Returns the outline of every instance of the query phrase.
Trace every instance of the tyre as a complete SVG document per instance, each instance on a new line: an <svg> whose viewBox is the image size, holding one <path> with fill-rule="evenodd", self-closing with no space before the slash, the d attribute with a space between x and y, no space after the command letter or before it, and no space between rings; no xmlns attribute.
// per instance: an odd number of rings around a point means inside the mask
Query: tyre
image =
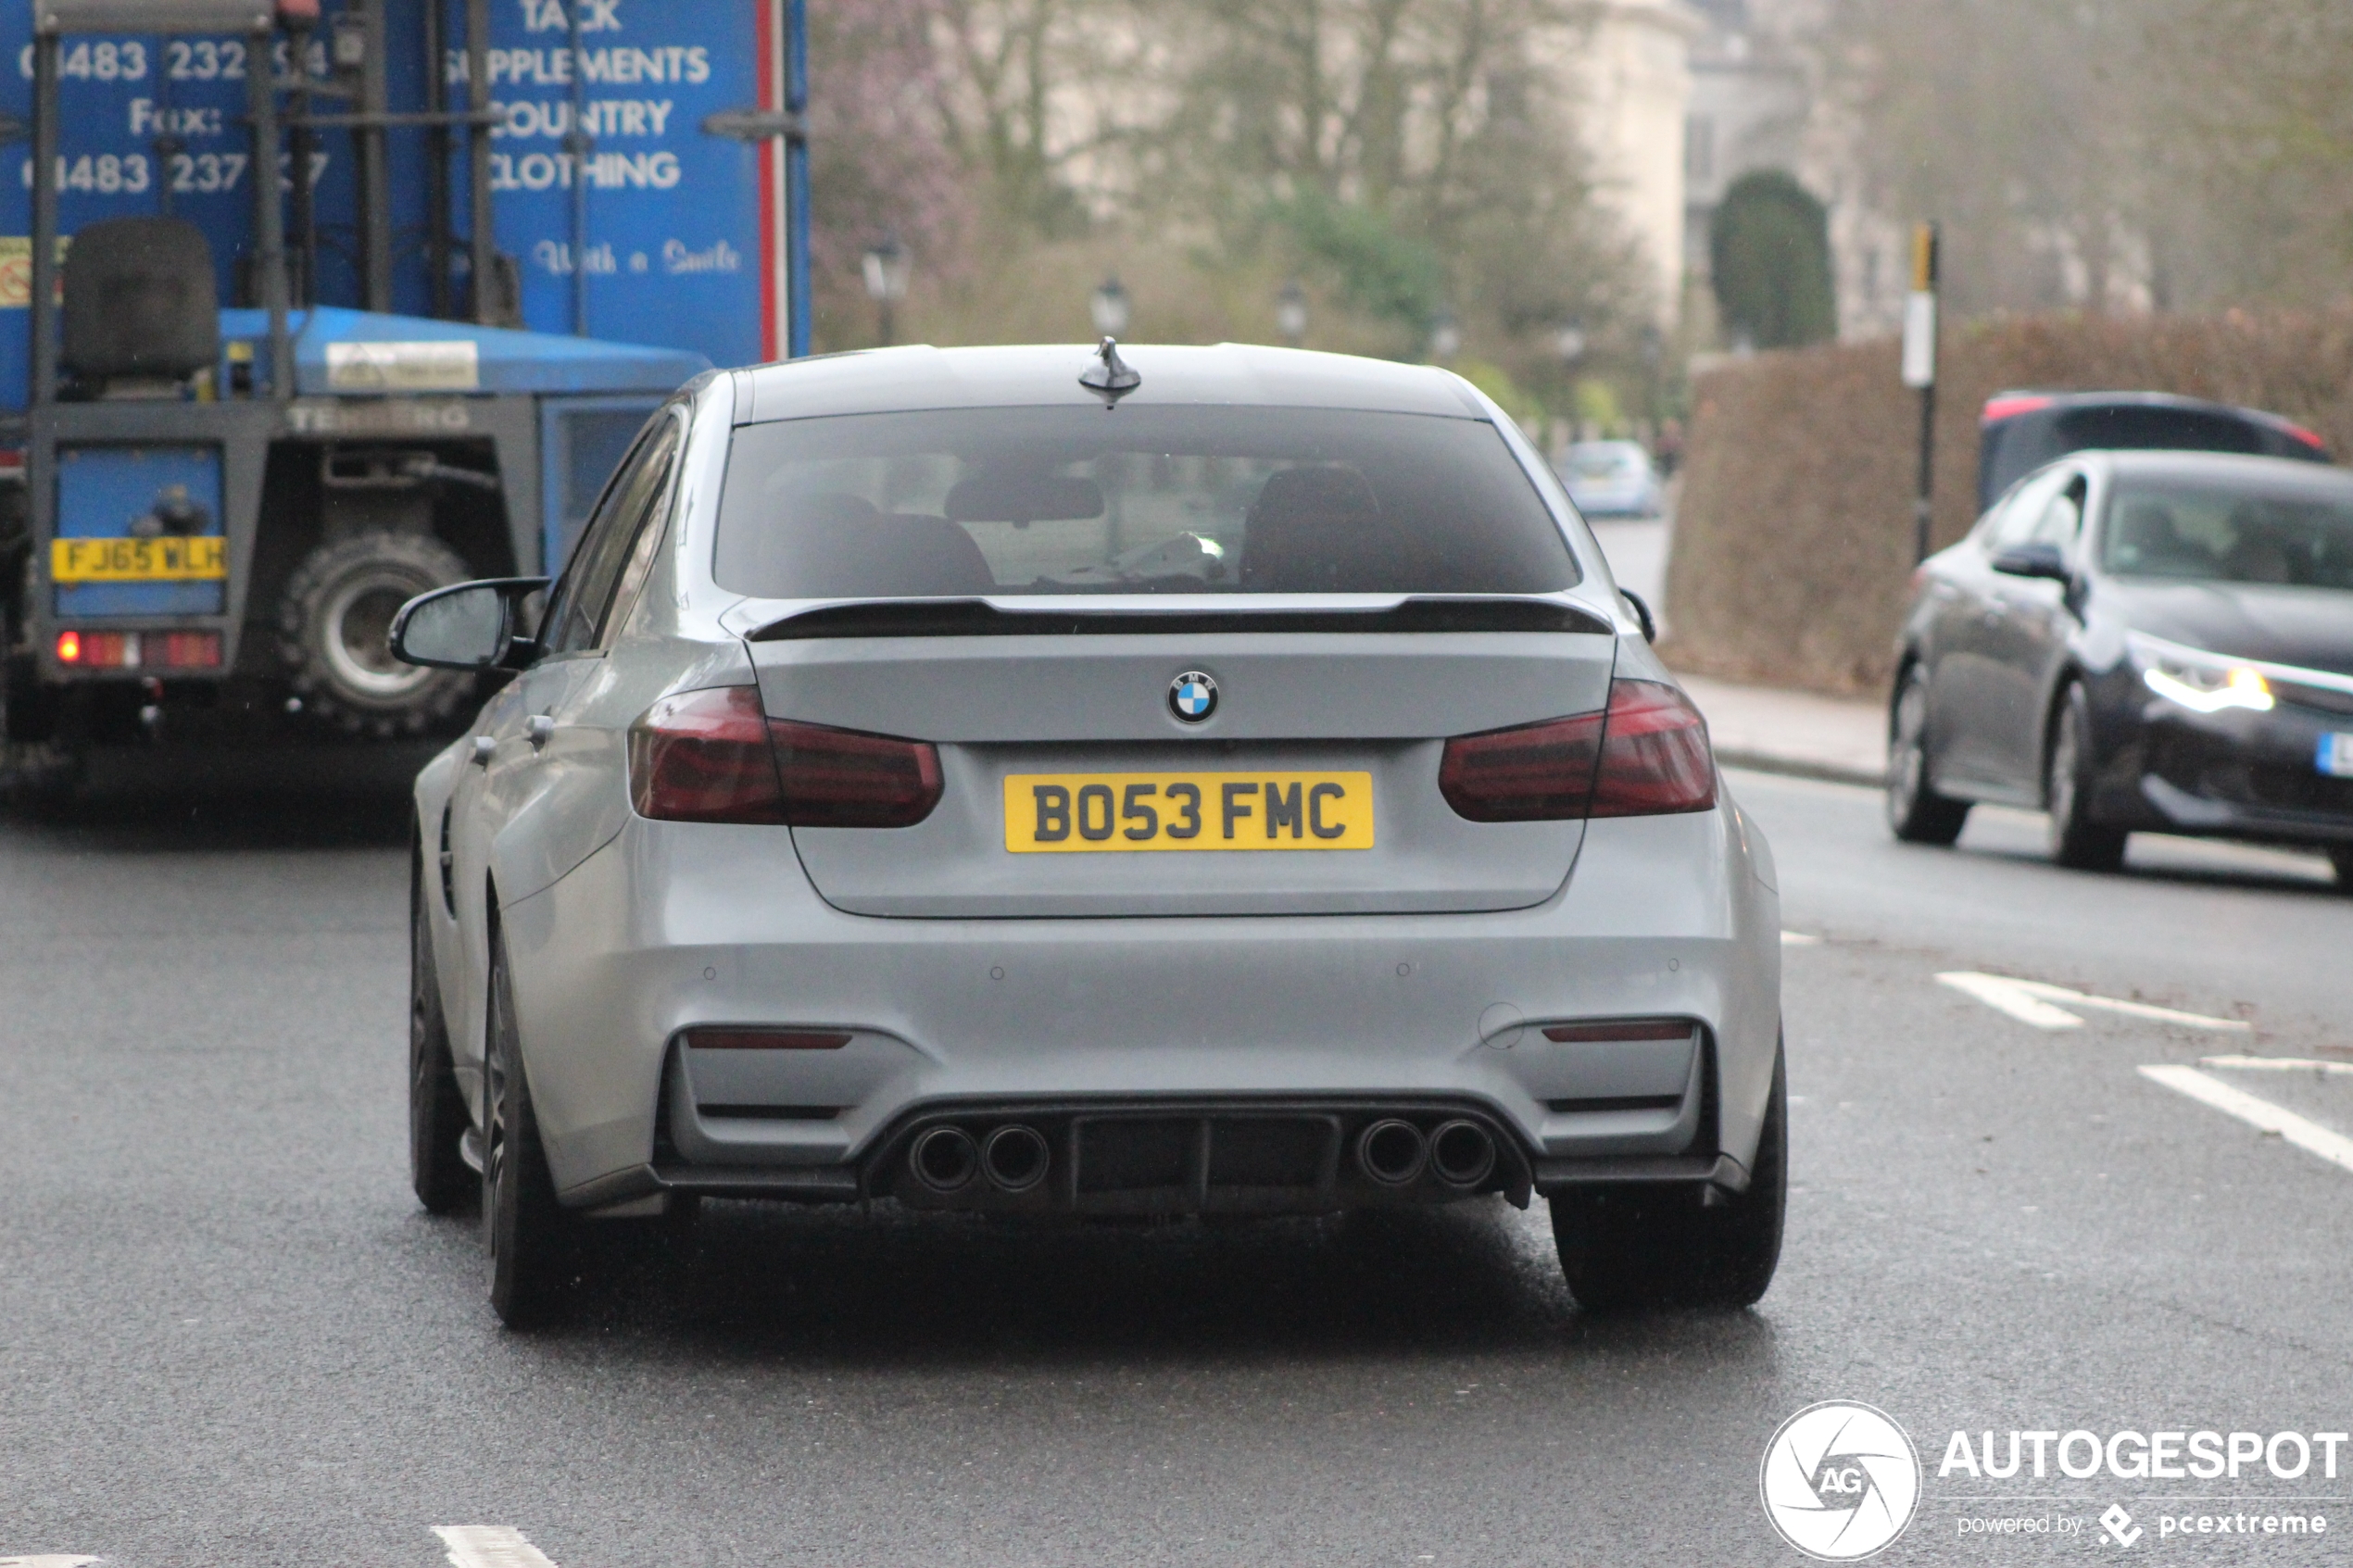
<svg viewBox="0 0 2353 1568"><path fill-rule="evenodd" d="M1885 809L1892 832L1900 841L1950 847L1960 835L1970 808L1969 802L1945 797L1933 789L1927 682L1918 664L1906 669L1894 707L1891 728Z"/></svg>
<svg viewBox="0 0 2353 1568"><path fill-rule="evenodd" d="M474 690L473 679L464 672L415 667L393 659L386 642L391 621L402 604L418 594L467 580L472 574L463 559L438 540L426 535L379 532L362 534L320 546L304 560L289 582L281 608L281 654L303 710L315 721L353 737L389 738L427 733L460 711Z"/></svg>
<svg viewBox="0 0 2353 1568"><path fill-rule="evenodd" d="M428 923L427 891L421 854L412 855L411 904L411 972L409 1034L409 1156L412 1188L426 1211L443 1215L458 1210L477 1194L477 1179L462 1159L459 1143L469 1125L468 1112L456 1080Z"/></svg>
<svg viewBox="0 0 2353 1568"><path fill-rule="evenodd" d="M1633 1185L1570 1190L1549 1199L1556 1246L1568 1287L1580 1307L1596 1311L1680 1307L1743 1308L1762 1298L1777 1269L1785 1215L1787 1143L1785 1072L1778 1049L1768 1109L1748 1188L1719 1207L1705 1207L1690 1188Z"/></svg>
<svg viewBox="0 0 2353 1568"><path fill-rule="evenodd" d="M2328 851L2334 871L2336 888L2343 893L2353 895L2353 845L2338 845L2331 847Z"/></svg>
<svg viewBox="0 0 2353 1568"><path fill-rule="evenodd" d="M2092 761L2089 698L2081 684L2070 684L2060 699L2047 753L2045 775L2045 800L2049 815L2048 842L2050 858L2059 865L2081 870L2115 871L2122 865L2129 834L2124 831L2101 826L2089 819Z"/></svg>
<svg viewBox="0 0 2353 1568"><path fill-rule="evenodd" d="M494 928L491 944L485 1067L483 1203L484 1234L490 1256L490 1299L494 1310L508 1327L525 1330L555 1318L578 1261L573 1223L559 1204L538 1131L522 1056L508 962L501 937Z"/></svg>

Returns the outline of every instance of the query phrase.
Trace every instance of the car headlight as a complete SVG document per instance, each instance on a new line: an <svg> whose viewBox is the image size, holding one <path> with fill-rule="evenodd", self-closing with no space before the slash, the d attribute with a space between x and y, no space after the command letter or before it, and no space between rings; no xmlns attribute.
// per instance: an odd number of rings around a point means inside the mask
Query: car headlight
<svg viewBox="0 0 2353 1568"><path fill-rule="evenodd" d="M2128 634L2128 646L2145 684L2154 693L2193 711L2210 714L2233 708L2269 712L2276 701L2263 674L2249 663L2140 633Z"/></svg>

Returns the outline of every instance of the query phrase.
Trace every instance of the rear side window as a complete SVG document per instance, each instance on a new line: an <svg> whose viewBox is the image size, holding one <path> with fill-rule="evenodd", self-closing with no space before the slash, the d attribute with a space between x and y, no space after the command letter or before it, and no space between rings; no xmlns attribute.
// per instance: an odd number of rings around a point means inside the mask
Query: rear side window
<svg viewBox="0 0 2353 1568"><path fill-rule="evenodd" d="M2260 431L2247 420L2208 412L2159 408L2124 406L2070 410L2060 415L2057 422L2060 450L2113 449L2198 450L2259 455L2265 449Z"/></svg>
<svg viewBox="0 0 2353 1568"><path fill-rule="evenodd" d="M1559 527L1497 431L1480 420L1416 415L1248 407L1090 407L926 411L812 419L747 427L735 433L721 509L713 575L729 590L773 598L1235 593L1540 594L1576 585L1580 574Z"/></svg>

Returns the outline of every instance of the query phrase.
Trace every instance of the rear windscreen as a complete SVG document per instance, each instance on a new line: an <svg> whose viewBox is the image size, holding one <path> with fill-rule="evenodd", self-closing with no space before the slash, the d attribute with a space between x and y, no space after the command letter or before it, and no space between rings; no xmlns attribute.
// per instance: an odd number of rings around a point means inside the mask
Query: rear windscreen
<svg viewBox="0 0 2353 1568"><path fill-rule="evenodd" d="M2122 576L2353 589L2353 493L2333 495L2197 484L2127 481L2112 497L2102 558L2107 571Z"/></svg>
<svg viewBox="0 0 2353 1568"><path fill-rule="evenodd" d="M1496 429L1479 420L1408 414L1240 407L979 408L849 416L772 422L736 431L722 502L713 573L725 589L769 598L1176 593L1541 594L1576 585L1580 576L1559 526Z"/></svg>

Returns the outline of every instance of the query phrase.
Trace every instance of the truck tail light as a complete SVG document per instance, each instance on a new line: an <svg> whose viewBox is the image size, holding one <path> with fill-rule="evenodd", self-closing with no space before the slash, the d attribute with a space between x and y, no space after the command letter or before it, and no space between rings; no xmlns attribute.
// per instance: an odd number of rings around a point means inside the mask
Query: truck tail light
<svg viewBox="0 0 2353 1568"><path fill-rule="evenodd" d="M210 632L104 632L69 629L59 632L55 645L57 662L87 669L156 669L166 670L217 669L222 664L220 633Z"/></svg>
<svg viewBox="0 0 2353 1568"><path fill-rule="evenodd" d="M633 726L629 739L633 801L641 815L662 820L849 827L900 827L922 822L940 799L942 779L937 750L930 744L769 719L755 686L708 689L662 699Z"/></svg>
<svg viewBox="0 0 2353 1568"><path fill-rule="evenodd" d="M1639 816L1706 810L1715 805L1715 769L1703 719L1678 690L1660 682L1614 680L1606 710L1448 740L1440 768L1440 791L1458 815L1479 822Z"/></svg>

